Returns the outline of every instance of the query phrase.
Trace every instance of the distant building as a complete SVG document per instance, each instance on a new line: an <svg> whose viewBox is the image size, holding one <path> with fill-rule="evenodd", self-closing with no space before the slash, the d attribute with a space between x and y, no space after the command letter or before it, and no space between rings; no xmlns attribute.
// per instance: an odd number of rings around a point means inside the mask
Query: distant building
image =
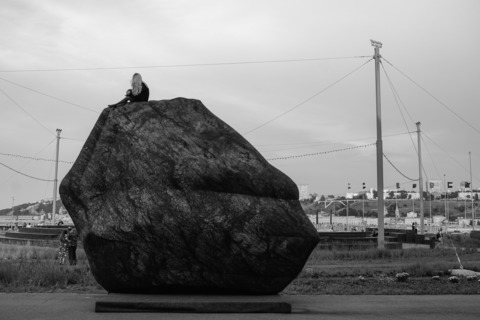
<svg viewBox="0 0 480 320"><path fill-rule="evenodd" d="M480 197L477 192L459 192L458 195L458 199L463 200L468 200L473 198L471 198L473 195L474 200L476 197ZM477 195L479 196L476 196Z"/></svg>
<svg viewBox="0 0 480 320"><path fill-rule="evenodd" d="M418 217L416 212L415 212L411 211L413 212L408 212L407 214L407 218L416 218Z"/></svg>
<svg viewBox="0 0 480 320"><path fill-rule="evenodd" d="M309 185L305 184L300 184L302 185L297 185L297 187L299 191L299 200L309 199Z"/></svg>
<svg viewBox="0 0 480 320"><path fill-rule="evenodd" d="M413 192L408 194L408 199L416 200L420 199L420 194L416 192Z"/></svg>

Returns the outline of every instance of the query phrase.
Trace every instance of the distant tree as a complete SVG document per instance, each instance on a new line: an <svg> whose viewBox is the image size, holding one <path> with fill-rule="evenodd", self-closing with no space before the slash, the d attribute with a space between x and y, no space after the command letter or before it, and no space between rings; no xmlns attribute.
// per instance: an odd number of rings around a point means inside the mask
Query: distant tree
<svg viewBox="0 0 480 320"><path fill-rule="evenodd" d="M403 190L401 190L400 193L400 199L407 199L408 195L407 191Z"/></svg>
<svg viewBox="0 0 480 320"><path fill-rule="evenodd" d="M448 196L448 198L453 199L459 198L458 197L458 191L452 191L454 192L450 192Z"/></svg>
<svg viewBox="0 0 480 320"><path fill-rule="evenodd" d="M313 203L317 197L319 195L316 193L312 193L314 194L310 194L308 198L308 202L310 203Z"/></svg>
<svg viewBox="0 0 480 320"><path fill-rule="evenodd" d="M474 200L477 201L479 200L479 196L477 192L474 197Z"/></svg>
<svg viewBox="0 0 480 320"><path fill-rule="evenodd" d="M325 201L325 197L323 194L320 198L320 201Z"/></svg>
<svg viewBox="0 0 480 320"><path fill-rule="evenodd" d="M387 216L393 216L394 218L395 214L396 204L394 203L390 204L387 208Z"/></svg>
<svg viewBox="0 0 480 320"><path fill-rule="evenodd" d="M350 207L349 208L349 216L353 216L358 217L356 216L361 216L362 212L361 210L358 210L354 208Z"/></svg>
<svg viewBox="0 0 480 320"><path fill-rule="evenodd" d="M387 198L390 199L392 199L396 196L395 195L394 191L390 191L388 194Z"/></svg>

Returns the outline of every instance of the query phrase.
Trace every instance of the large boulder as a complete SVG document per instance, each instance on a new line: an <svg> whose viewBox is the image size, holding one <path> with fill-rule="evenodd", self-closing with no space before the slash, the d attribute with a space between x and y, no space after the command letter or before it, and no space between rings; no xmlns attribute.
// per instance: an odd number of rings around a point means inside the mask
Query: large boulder
<svg viewBox="0 0 480 320"><path fill-rule="evenodd" d="M103 111L73 166L60 185L61 200L70 214L82 240L93 274L100 285L110 292L153 293L236 293L269 294L279 292L297 276L318 241L316 230L305 215L298 200L298 189L291 179L269 164L255 148L238 133L214 115L199 100L178 99L132 103L111 110L107 108Z"/></svg>

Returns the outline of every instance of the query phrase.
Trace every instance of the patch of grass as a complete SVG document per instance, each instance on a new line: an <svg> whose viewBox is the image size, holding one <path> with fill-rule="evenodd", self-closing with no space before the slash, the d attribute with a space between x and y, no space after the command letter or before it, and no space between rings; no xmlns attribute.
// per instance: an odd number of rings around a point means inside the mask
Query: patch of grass
<svg viewBox="0 0 480 320"><path fill-rule="evenodd" d="M281 294L341 294L345 295L366 294L480 294L480 282L460 278L458 283L449 282L449 269L459 268L459 264L453 248L422 249L418 248L399 250L379 250L375 248L364 250L323 250L317 247L313 252L302 271L294 281L284 290ZM58 248L6 245L0 244L0 292L105 292L95 280L90 270L84 250L80 248L77 251L77 266L59 266L57 258ZM478 272L480 267L480 251L463 249L458 246L457 250L464 268ZM404 282L397 282L395 275L405 272L411 276ZM468 239L455 240L454 244L468 243ZM439 276L437 280L432 279L433 276Z"/></svg>
<svg viewBox="0 0 480 320"><path fill-rule="evenodd" d="M77 266L60 265L57 259L58 253L58 249L54 248L27 246L5 245L0 245L0 291L7 292L34 292L57 291L85 291L94 292L103 291L96 281L91 273L85 253L82 249L77 249Z"/></svg>
<svg viewBox="0 0 480 320"><path fill-rule="evenodd" d="M284 294L406 294L480 294L480 283L476 281L469 281L465 278L460 279L459 283L454 284L448 281L450 269L460 268L455 252L452 248L445 248L429 249L417 248L398 250L381 250L377 249L359 250L323 250L318 247L313 252L299 276L281 293ZM465 269L477 271L480 265L480 253L476 251L460 250L459 255ZM397 274L407 272L411 277L405 282L398 282L395 277ZM432 280L432 276L439 276L438 280Z"/></svg>

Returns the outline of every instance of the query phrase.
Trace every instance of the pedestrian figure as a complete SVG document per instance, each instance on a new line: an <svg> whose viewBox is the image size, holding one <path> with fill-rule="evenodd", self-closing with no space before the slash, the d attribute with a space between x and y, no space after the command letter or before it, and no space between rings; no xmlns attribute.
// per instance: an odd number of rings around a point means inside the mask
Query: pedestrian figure
<svg viewBox="0 0 480 320"><path fill-rule="evenodd" d="M64 265L68 252L68 238L67 231L65 230L63 230L59 237L60 245L58 257L59 257L59 261L60 265Z"/></svg>
<svg viewBox="0 0 480 320"><path fill-rule="evenodd" d="M67 235L68 243L68 252L69 264L72 265L76 265L77 261L76 257L77 241L77 233L75 228L69 227L68 228L68 237Z"/></svg>

